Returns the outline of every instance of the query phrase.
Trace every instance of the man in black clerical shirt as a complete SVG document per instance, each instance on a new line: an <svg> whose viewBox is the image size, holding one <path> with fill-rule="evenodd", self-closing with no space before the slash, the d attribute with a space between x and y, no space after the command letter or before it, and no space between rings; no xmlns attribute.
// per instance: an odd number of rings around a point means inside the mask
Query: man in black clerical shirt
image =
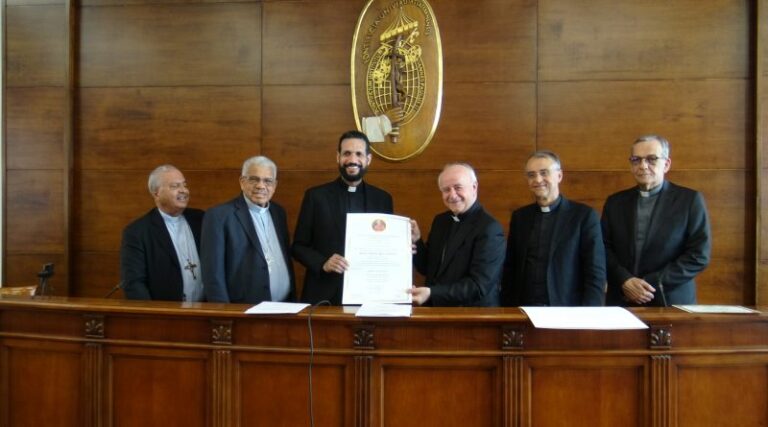
<svg viewBox="0 0 768 427"><path fill-rule="evenodd" d="M560 160L556 154L549 151L537 151L528 158L525 169L528 185L537 202L514 211L511 218L502 285L502 302L508 306L530 305L539 306L589 306L602 305L606 273L604 248L602 242L600 223L596 212L587 205L568 200L560 194L559 185L563 177Z"/></svg>
<svg viewBox="0 0 768 427"><path fill-rule="evenodd" d="M434 217L427 243L422 241L418 225L412 220L412 239L415 246L413 261L417 271L426 276L425 286L411 288L412 302L419 305L444 306L499 306L499 283L504 256L504 236L502 226L477 202L478 182L474 170L466 163L453 163L445 166L438 178L438 184L444 203L449 210Z"/></svg>
<svg viewBox="0 0 768 427"><path fill-rule="evenodd" d="M647 135L639 138L633 143L629 160L631 171L637 183L636 187L624 190L610 196L604 205L602 223L607 259L608 287L607 305L648 305L659 306L675 304L695 304L697 300L695 278L709 264L711 248L710 226L706 208L702 194L697 191L676 185L664 179L671 166L669 141L657 135Z"/></svg>
<svg viewBox="0 0 768 427"><path fill-rule="evenodd" d="M342 301L343 284L343 274L349 266L343 255L346 229L346 213L393 213L393 203L390 194L374 186L364 182L363 178L372 160L369 140L365 134L357 131L348 131L340 136L337 152L337 160L340 177L333 181L307 190L304 196L297 223L292 250L294 258L306 267L306 272L301 300L313 304L326 300L335 305L340 305Z"/></svg>

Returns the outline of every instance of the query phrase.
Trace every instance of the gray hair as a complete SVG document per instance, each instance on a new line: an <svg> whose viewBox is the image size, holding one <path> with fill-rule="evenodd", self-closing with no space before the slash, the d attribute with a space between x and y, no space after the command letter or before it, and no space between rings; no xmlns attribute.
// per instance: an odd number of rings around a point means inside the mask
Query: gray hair
<svg viewBox="0 0 768 427"><path fill-rule="evenodd" d="M253 166L268 167L272 172L273 178L277 179L277 167L275 163L267 157L263 156L255 156L246 160L243 164L241 172L241 176L243 177L247 176L248 170Z"/></svg>
<svg viewBox="0 0 768 427"><path fill-rule="evenodd" d="M551 151L547 150L537 150L530 155L526 160L526 165L532 158L551 159L556 166L558 170L562 168L560 159L557 154Z"/></svg>
<svg viewBox="0 0 768 427"><path fill-rule="evenodd" d="M438 176L438 186L440 186L440 178L445 170L451 167L455 166L459 166L465 168L469 173L472 183L477 183L478 181L476 174L472 166L465 162L453 162L445 164L441 172Z"/></svg>
<svg viewBox="0 0 768 427"><path fill-rule="evenodd" d="M165 173L170 171L179 170L179 169L172 165L168 164L164 164L154 169L150 174L148 178L148 189L150 194L154 195L158 190L160 186L160 176Z"/></svg>
<svg viewBox="0 0 768 427"><path fill-rule="evenodd" d="M662 150L661 157L666 158L670 158L670 145L667 139L659 135L649 134L638 137L633 143L633 146L639 143L645 142L656 141L660 143Z"/></svg>

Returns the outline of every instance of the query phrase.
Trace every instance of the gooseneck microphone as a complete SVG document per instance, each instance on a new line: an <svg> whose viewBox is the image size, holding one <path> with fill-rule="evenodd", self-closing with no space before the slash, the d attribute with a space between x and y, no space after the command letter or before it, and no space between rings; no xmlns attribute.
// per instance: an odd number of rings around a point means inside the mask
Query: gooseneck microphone
<svg viewBox="0 0 768 427"><path fill-rule="evenodd" d="M659 277L658 287L660 292L661 297L662 299L663 307L668 307L668 305L664 289L663 281L665 274L665 270L663 270Z"/></svg>
<svg viewBox="0 0 768 427"><path fill-rule="evenodd" d="M39 279L39 284L35 294L40 296L44 296L48 291L48 279L53 276L54 272L54 263L47 263L43 265L43 269L36 275Z"/></svg>
<svg viewBox="0 0 768 427"><path fill-rule="evenodd" d="M123 283L124 282L120 281L102 298L108 298L112 295L118 290L123 288Z"/></svg>

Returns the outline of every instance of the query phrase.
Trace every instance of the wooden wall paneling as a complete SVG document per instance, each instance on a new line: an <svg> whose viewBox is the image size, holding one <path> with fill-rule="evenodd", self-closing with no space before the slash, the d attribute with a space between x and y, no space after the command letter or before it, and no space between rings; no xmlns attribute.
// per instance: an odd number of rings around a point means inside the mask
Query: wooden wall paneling
<svg viewBox="0 0 768 427"><path fill-rule="evenodd" d="M65 91L59 87L10 87L5 90L6 110L6 134L4 143L6 148L6 169L62 169L64 160L62 142L65 118L62 109L64 103Z"/></svg>
<svg viewBox="0 0 768 427"><path fill-rule="evenodd" d="M682 427L729 425L764 425L768 420L768 405L766 405L766 394L768 394L768 359L764 354L756 355L681 356L675 358L674 380L678 385L678 393L676 397L678 408L678 418L675 425Z"/></svg>
<svg viewBox="0 0 768 427"><path fill-rule="evenodd" d="M116 7L83 7L81 11L80 87L123 86L178 86L201 85L237 86L258 85L261 80L261 3L215 3L208 4L153 5Z"/></svg>
<svg viewBox="0 0 768 427"><path fill-rule="evenodd" d="M74 343L26 340L3 340L3 346L6 371L9 390L14 391L7 396L7 426L40 425L79 426L83 426L83 415L80 410L83 406L83 397L80 392L82 365L82 345ZM46 408L45 412L39 409Z"/></svg>
<svg viewBox="0 0 768 427"><path fill-rule="evenodd" d="M263 86L262 153L276 162L280 170L337 170L336 155L339 136L347 130L356 129L352 110L349 85L308 85L304 86Z"/></svg>
<svg viewBox="0 0 768 427"><path fill-rule="evenodd" d="M66 42L67 38L66 11L60 4L53 5L13 6L6 7L6 16L5 65L6 87L55 86L64 86L66 77Z"/></svg>
<svg viewBox="0 0 768 427"><path fill-rule="evenodd" d="M541 80L592 80L726 78L743 78L752 75L749 59L751 27L749 2L741 0L711 0L704 3L696 0L669 2L662 0L641 2L602 0L555 0L539 2L540 38L539 68Z"/></svg>
<svg viewBox="0 0 768 427"><path fill-rule="evenodd" d="M290 2L264 2L263 79L264 85L350 85L350 57L353 35L358 16L366 2L361 0L343 0L305 1ZM350 105L350 112L347 116L353 121ZM347 96L347 105L351 103L351 98Z"/></svg>
<svg viewBox="0 0 768 427"><path fill-rule="evenodd" d="M102 252L73 251L72 260L72 281L70 287L70 294L83 297L98 298L104 297L120 282L119 259L119 239L118 246L114 251ZM124 295L122 290L117 290L109 298L114 299L123 299Z"/></svg>
<svg viewBox="0 0 768 427"><path fill-rule="evenodd" d="M430 1L433 8L442 39L444 66L444 79L445 83L468 82L489 82L536 81L537 2L526 0L490 0L470 2L458 1Z"/></svg>
<svg viewBox="0 0 768 427"><path fill-rule="evenodd" d="M768 223L768 0L757 0L755 9L756 35L755 49L756 53L756 121L755 125L756 133L756 153L755 158L757 174L756 187L756 236L758 240L755 249L756 266L755 293L754 303L768 305L768 234L765 227Z"/></svg>
<svg viewBox="0 0 768 427"><path fill-rule="evenodd" d="M644 134L655 133L665 136L671 143L672 169L737 169L752 168L751 155L746 149L751 138L752 109L748 107L748 82L741 80L682 80L678 81L620 81L548 82L540 84L539 99L538 146L554 150L570 168L583 170L626 169L631 145L636 137Z"/></svg>
<svg viewBox="0 0 768 427"><path fill-rule="evenodd" d="M275 354L265 355L238 353L234 358L236 375L234 385L236 425L256 425L266 420L280 420L280 425L290 426L309 425L308 394L308 358L304 355ZM353 368L351 360L335 356L315 355L312 368L313 406L315 425L332 426L353 425L354 394L351 388Z"/></svg>
<svg viewBox="0 0 768 427"><path fill-rule="evenodd" d="M502 401L501 378L502 368L499 360L484 358L472 358L468 357L425 360L383 357L374 359L372 369L375 385L373 391L372 401L378 403L373 406L373 425L394 426L457 425L457 422L470 424L474 426L500 426Z"/></svg>
<svg viewBox="0 0 768 427"><path fill-rule="evenodd" d="M424 152L412 160L404 163L389 163L387 168L398 169L441 169L445 163L459 161L468 162L478 169L505 170L522 170L526 158L535 149L536 129L536 86L532 83L489 83L445 83L444 88L444 97L440 123L434 138Z"/></svg>
<svg viewBox="0 0 768 427"><path fill-rule="evenodd" d="M62 192L63 184L61 171L51 170L7 170L6 181L7 198L6 203L6 237L7 241L6 254L39 253L63 253L65 249L64 245L64 217L62 210L64 205Z"/></svg>
<svg viewBox="0 0 768 427"><path fill-rule="evenodd" d="M261 95L259 86L229 87L196 86L192 87L92 88L81 89L79 96L76 161L78 170L99 170L112 171L122 169L151 170L160 164L171 163L185 171L205 169L218 170L227 168L239 169L245 159L261 152Z"/></svg>
<svg viewBox="0 0 768 427"><path fill-rule="evenodd" d="M645 380L648 376L647 372L649 368L647 359L642 357L621 357L605 358L597 357L583 358L549 357L544 356L527 358L530 374L531 412L530 417L531 425L544 427L563 425L564 416L579 425L606 426L626 425L639 427L647 425L644 402L648 393ZM622 389L622 393L614 392Z"/></svg>
<svg viewBox="0 0 768 427"><path fill-rule="evenodd" d="M44 264L50 263L54 263L54 275L48 280L48 284L54 295L66 295L69 290L68 285L68 280L70 273L69 267L65 261L64 254L60 252L50 253L14 254L6 252L5 256L4 277L3 286L19 285L24 286L39 285L39 279L36 274L41 271Z"/></svg>
<svg viewBox="0 0 768 427"><path fill-rule="evenodd" d="M107 366L109 382L107 388L109 406L107 424L138 426L144 425L150 419L154 425L208 426L212 423L210 405L210 353L205 351L124 347L106 347Z"/></svg>
<svg viewBox="0 0 768 427"><path fill-rule="evenodd" d="M95 6L118 6L141 5L162 5L167 4L171 5L184 4L198 4L221 3L258 3L264 0L83 0L79 3L84 7ZM42 1L40 0L26 0L29 1ZM11 0L15 2L20 0Z"/></svg>

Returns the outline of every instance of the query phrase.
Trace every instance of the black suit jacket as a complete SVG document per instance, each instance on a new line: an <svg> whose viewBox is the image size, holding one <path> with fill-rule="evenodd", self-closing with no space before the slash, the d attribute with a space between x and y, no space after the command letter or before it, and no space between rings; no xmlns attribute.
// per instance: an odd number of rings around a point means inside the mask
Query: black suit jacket
<svg viewBox="0 0 768 427"><path fill-rule="evenodd" d="M635 252L635 234L638 192L636 187L619 192L610 196L603 207L602 225L607 257L608 283L607 305L628 305L623 297L622 284L631 277L641 277L657 289L653 300L647 305L660 306L664 303L657 285L661 277L667 304L696 304L696 288L694 277L709 265L711 248L710 225L703 197L699 192L665 181L653 210L645 243L639 257L638 270L634 272Z"/></svg>
<svg viewBox="0 0 768 427"><path fill-rule="evenodd" d="M322 270L323 263L335 253L344 254L346 227L346 187L340 179L308 189L305 193L297 222L292 251L295 258L306 268L306 272L302 294L302 301L313 304L327 299L333 305L340 305L342 301L342 292L343 276L336 273L327 273ZM365 212L370 213L385 213L389 214L393 212L393 203L390 194L364 182L360 185L365 187Z"/></svg>
<svg viewBox="0 0 768 427"><path fill-rule="evenodd" d="M453 222L452 215L449 211L437 215L432 223L427 244L420 239L417 243L417 252L414 256L414 264L417 270L426 277L425 285L430 287L431 293L426 305L439 306L499 306L499 285L504 257L505 238L502 227L477 201L462 219L461 224L446 246L446 241Z"/></svg>
<svg viewBox="0 0 768 427"><path fill-rule="evenodd" d="M162 217L156 207L127 226L123 231L120 255L120 267L121 283L127 299L181 301L183 297L183 281L179 261L169 233ZM183 214L191 229L198 252L200 252L200 232L204 214L202 210L186 208Z"/></svg>
<svg viewBox="0 0 768 427"><path fill-rule="evenodd" d="M547 289L551 306L596 306L603 305L604 289L606 278L605 253L601 235L600 222L596 212L588 206L577 202L573 202L562 197L553 231L547 270ZM502 289L504 305L511 306L525 305L530 302L524 300L525 264L530 234L534 227L535 216L540 209L537 204L532 204L514 211L511 217Z"/></svg>
<svg viewBox="0 0 768 427"><path fill-rule="evenodd" d="M202 229L201 259L204 289L207 301L255 304L272 299L270 289L268 265L247 205L242 194L232 200L209 209L206 214ZM276 231L289 274L290 292L287 301L295 301L295 285L293 267L289 251L289 238L285 210L278 203L270 202L269 212Z"/></svg>

